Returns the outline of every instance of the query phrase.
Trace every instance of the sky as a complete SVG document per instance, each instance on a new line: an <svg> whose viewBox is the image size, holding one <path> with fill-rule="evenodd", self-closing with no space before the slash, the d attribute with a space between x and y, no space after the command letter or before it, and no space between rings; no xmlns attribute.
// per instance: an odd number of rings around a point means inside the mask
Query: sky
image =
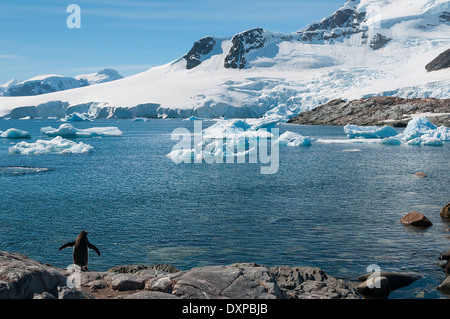
<svg viewBox="0 0 450 319"><path fill-rule="evenodd" d="M195 41L205 36L230 37L237 33L256 27L275 32L292 33L311 23L331 14L343 4L346 0L221 0L75 0L16 0L0 2L0 84L5 83L12 79L25 80L41 74L55 74L69 76L96 72L105 68L115 68L122 76L127 76L148 70L152 66L166 64L186 54L190 49ZM67 19L75 12L66 10L71 3L80 7L80 28L68 28Z"/></svg>

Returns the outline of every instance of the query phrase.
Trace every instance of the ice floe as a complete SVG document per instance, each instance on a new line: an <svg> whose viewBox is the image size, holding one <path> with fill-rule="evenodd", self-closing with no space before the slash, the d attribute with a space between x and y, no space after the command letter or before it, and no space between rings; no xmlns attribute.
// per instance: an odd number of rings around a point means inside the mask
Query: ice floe
<svg viewBox="0 0 450 319"><path fill-rule="evenodd" d="M288 146L310 146L311 144L311 139L308 137L306 137L294 132L287 131L280 135L280 136L278 140L279 145Z"/></svg>
<svg viewBox="0 0 450 319"><path fill-rule="evenodd" d="M374 126L360 126L348 124L348 125L344 126L344 131L349 138L385 138L395 136L399 134L396 129L390 126L386 125L382 127Z"/></svg>
<svg viewBox="0 0 450 319"><path fill-rule="evenodd" d="M27 155L57 154L81 154L88 153L94 150L92 146L81 142L77 143L73 141L65 139L59 136L51 140L38 140L34 143L20 142L8 149L10 154Z"/></svg>
<svg viewBox="0 0 450 319"><path fill-rule="evenodd" d="M29 132L21 130L15 128L11 128L3 132L1 130L0 133L0 138L20 139L31 138L31 136Z"/></svg>
<svg viewBox="0 0 450 319"><path fill-rule="evenodd" d="M414 117L408 124L403 133L398 133L394 128L387 126L379 127L375 126L363 127L355 125L345 125L344 130L349 139L321 139L317 140L318 143L327 144L343 144L364 143L394 145L433 146L442 146L444 141L450 141L450 128L443 126L437 127L430 122L428 118L424 117Z"/></svg>
<svg viewBox="0 0 450 319"><path fill-rule="evenodd" d="M47 127L41 128L41 133L50 137L60 136L67 138L81 138L104 137L113 137L122 136L123 132L116 127L96 127L85 129L80 129L76 128L69 123L61 124L58 129L51 127Z"/></svg>

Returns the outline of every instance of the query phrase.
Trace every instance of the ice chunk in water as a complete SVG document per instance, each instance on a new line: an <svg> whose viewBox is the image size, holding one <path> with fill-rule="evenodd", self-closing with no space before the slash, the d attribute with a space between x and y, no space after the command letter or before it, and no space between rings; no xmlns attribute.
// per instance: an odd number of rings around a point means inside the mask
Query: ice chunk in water
<svg viewBox="0 0 450 319"><path fill-rule="evenodd" d="M54 154L81 154L88 153L94 150L92 146L81 142L77 143L73 141L68 140L58 136L51 140L38 140L34 143L21 142L8 149L10 154L29 155Z"/></svg>
<svg viewBox="0 0 450 319"><path fill-rule="evenodd" d="M21 130L15 128L11 128L3 132L0 131L0 136L1 138L20 139L27 138L31 138L31 136L29 132Z"/></svg>
<svg viewBox="0 0 450 319"><path fill-rule="evenodd" d="M61 125L58 129L51 127L47 127L41 128L41 133L51 137L59 136L67 138L75 138L79 137L83 138L102 137L111 137L122 136L123 132L116 127L97 127L85 129L78 129L68 123L66 123Z"/></svg>

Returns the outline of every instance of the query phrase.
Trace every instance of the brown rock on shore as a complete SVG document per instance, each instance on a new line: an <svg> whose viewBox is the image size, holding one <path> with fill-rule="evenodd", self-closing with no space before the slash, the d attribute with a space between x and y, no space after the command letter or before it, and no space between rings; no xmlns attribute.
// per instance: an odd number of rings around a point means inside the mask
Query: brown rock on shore
<svg viewBox="0 0 450 319"><path fill-rule="evenodd" d="M403 224L418 227L429 227L433 225L429 219L422 214L417 212L410 212L400 219L400 220Z"/></svg>
<svg viewBox="0 0 450 319"><path fill-rule="evenodd" d="M450 203L446 204L441 210L440 213L440 217L445 220L450 220Z"/></svg>

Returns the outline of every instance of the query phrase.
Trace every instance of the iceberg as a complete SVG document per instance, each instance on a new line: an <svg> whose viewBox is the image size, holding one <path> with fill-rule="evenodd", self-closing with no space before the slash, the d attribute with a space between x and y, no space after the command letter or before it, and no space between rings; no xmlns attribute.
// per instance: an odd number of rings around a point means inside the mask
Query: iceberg
<svg viewBox="0 0 450 319"><path fill-rule="evenodd" d="M68 140L58 136L51 140L38 140L34 143L21 142L9 148L9 154L28 155L57 154L83 154L88 153L94 150L92 146L81 142L77 143L73 141Z"/></svg>
<svg viewBox="0 0 450 319"><path fill-rule="evenodd" d="M423 136L414 138L407 141L406 143L407 145L422 146L442 146L443 144L442 140L438 138L427 134Z"/></svg>
<svg viewBox="0 0 450 319"><path fill-rule="evenodd" d="M1 130L0 132L0 136L1 138L20 139L31 138L31 136L29 132L21 130L15 128L11 128L3 132Z"/></svg>
<svg viewBox="0 0 450 319"><path fill-rule="evenodd" d="M306 137L294 132L287 131L280 135L280 136L278 140L279 145L288 146L311 146L311 139L308 137Z"/></svg>
<svg viewBox="0 0 450 319"><path fill-rule="evenodd" d="M41 128L41 133L50 137L60 136L67 138L81 138L104 137L115 137L122 136L123 132L116 127L96 127L85 129L78 129L68 123L60 125L58 129L51 127L47 127Z"/></svg>
<svg viewBox="0 0 450 319"><path fill-rule="evenodd" d="M382 127L374 126L367 126L367 127L355 125L347 124L349 125L344 126L344 131L349 138L385 138L395 136L399 134L393 127L386 125Z"/></svg>
<svg viewBox="0 0 450 319"><path fill-rule="evenodd" d="M425 134L432 133L438 128L430 122L428 118L424 117L416 117L414 118L408 122L407 126L403 132L403 134L408 141L412 139L414 139L420 136Z"/></svg>

